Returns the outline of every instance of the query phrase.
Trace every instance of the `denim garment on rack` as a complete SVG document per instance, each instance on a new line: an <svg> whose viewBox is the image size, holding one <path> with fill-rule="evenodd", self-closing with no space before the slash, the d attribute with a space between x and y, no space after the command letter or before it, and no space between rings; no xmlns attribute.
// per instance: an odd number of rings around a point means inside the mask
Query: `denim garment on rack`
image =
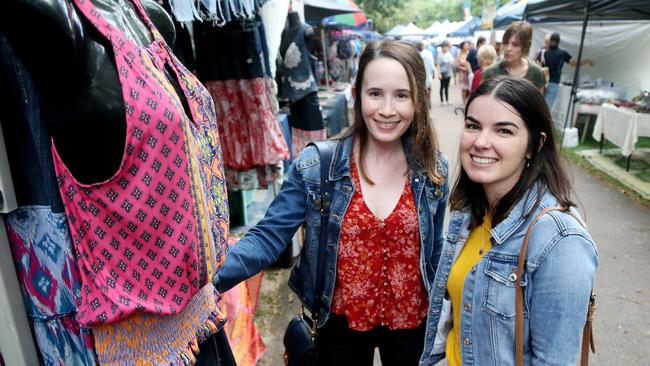
<svg viewBox="0 0 650 366"><path fill-rule="evenodd" d="M248 21L242 25L238 22L229 23L222 27L215 26L205 22L194 22L197 63L197 71L200 80L208 81L237 79L238 80L259 78L265 76L265 64L260 55L263 55L262 40L257 23Z"/></svg>

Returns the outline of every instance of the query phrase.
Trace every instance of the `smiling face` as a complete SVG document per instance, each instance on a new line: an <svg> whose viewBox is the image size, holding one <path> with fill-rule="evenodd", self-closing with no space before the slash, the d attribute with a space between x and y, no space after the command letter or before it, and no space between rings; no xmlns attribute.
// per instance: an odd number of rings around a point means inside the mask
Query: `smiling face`
<svg viewBox="0 0 650 366"><path fill-rule="evenodd" d="M413 120L415 113L415 108L408 76L401 63L391 58L380 57L367 64L363 77L361 95L361 110L364 122L368 131L368 142L384 144L399 142L400 137L407 131Z"/></svg>
<svg viewBox="0 0 650 366"><path fill-rule="evenodd" d="M526 159L530 157L529 150L529 132L523 120L512 106L489 95L482 95L473 100L469 106L464 128L461 136L460 151L461 164L468 177L474 182L482 184L489 202L493 204L495 199L502 197L511 190L521 175L526 163Z"/></svg>

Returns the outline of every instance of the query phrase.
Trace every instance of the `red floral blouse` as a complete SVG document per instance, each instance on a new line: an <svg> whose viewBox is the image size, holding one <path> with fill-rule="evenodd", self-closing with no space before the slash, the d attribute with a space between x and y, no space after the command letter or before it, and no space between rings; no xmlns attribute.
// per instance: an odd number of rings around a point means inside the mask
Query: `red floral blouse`
<svg viewBox="0 0 650 366"><path fill-rule="evenodd" d="M361 331L369 330L382 324L390 329L412 329L417 327L425 317L427 311L428 297L423 283L419 266L420 252L420 242L417 212L409 180L407 178L402 195L392 213L384 220L378 219L367 206L363 198L359 176L353 156L351 159L351 172L355 191L342 223L338 255L337 276L332 305L332 312L346 316L351 329Z"/></svg>

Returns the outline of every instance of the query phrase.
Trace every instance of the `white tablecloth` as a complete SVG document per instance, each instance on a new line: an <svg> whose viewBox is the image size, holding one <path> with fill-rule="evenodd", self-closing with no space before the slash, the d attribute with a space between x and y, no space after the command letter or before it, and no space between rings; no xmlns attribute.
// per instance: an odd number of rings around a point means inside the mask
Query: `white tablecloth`
<svg viewBox="0 0 650 366"><path fill-rule="evenodd" d="M626 156L631 155L640 136L650 136L650 114L637 113L630 109L618 108L611 104L607 104L602 105L595 124L592 136L597 141L601 141L601 135L621 148L621 155Z"/></svg>

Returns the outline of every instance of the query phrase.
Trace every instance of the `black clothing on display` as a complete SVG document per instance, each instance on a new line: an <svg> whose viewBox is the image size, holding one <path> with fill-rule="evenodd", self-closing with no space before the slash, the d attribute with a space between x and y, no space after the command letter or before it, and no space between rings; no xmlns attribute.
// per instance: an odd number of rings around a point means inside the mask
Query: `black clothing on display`
<svg viewBox="0 0 650 366"><path fill-rule="evenodd" d="M290 111L289 120L292 127L308 131L322 130L324 124L322 114L320 110L319 98L317 92L313 92L294 103L290 103Z"/></svg>
<svg viewBox="0 0 650 366"><path fill-rule="evenodd" d="M298 12L290 12L287 16L287 26L285 27L281 36L280 55L284 56L289 46L294 39L296 34L300 29L301 26L305 25L306 27L304 35L305 35L305 40L307 44L312 42L311 38L313 37L314 31L312 27L302 23L299 16Z"/></svg>
<svg viewBox="0 0 650 366"><path fill-rule="evenodd" d="M194 25L196 50L197 72L199 79L203 81L228 80L234 79L241 80L253 79L266 76L267 67L263 59L260 55L265 53L262 46L263 28L260 22L250 21L243 22L231 22L219 27L207 22L195 22Z"/></svg>
<svg viewBox="0 0 650 366"><path fill-rule="evenodd" d="M549 82L554 83L559 83L561 78L562 70L565 62L569 62L573 57L565 50L558 47L548 47L543 54L544 62L545 66L549 68Z"/></svg>
<svg viewBox="0 0 650 366"><path fill-rule="evenodd" d="M200 344L196 362L193 366L237 366L228 340L224 331L220 331L207 339Z"/></svg>
<svg viewBox="0 0 650 366"><path fill-rule="evenodd" d="M0 18L0 27L27 68L50 114L48 129L55 141L60 155L73 174L83 183L93 183L108 180L118 169L123 156L126 131L125 108L121 87L114 61L112 46L84 17L80 16L71 1L48 1L10 0ZM123 31L142 46L152 42L150 31L141 20L131 1L92 0L102 13L112 24L129 24ZM143 5L170 46L174 41L174 29L171 18L160 5L152 1L143 1ZM182 92L175 77L168 73L168 78L181 97ZM185 108L189 111L185 98L181 98ZM93 126L89 128L87 121L93 121Z"/></svg>

